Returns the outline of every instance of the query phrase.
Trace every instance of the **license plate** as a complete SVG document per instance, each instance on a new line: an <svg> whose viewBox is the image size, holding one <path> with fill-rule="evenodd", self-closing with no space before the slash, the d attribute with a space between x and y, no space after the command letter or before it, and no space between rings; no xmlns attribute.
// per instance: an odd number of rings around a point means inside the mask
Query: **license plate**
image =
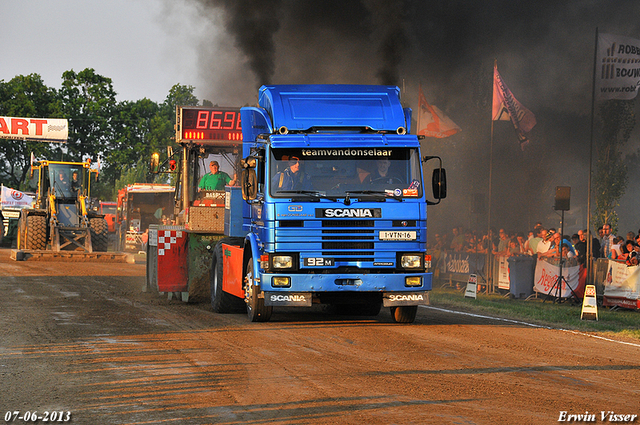
<svg viewBox="0 0 640 425"><path fill-rule="evenodd" d="M382 240L405 241L416 240L417 236L416 235L416 231L380 231L379 235L379 239Z"/></svg>

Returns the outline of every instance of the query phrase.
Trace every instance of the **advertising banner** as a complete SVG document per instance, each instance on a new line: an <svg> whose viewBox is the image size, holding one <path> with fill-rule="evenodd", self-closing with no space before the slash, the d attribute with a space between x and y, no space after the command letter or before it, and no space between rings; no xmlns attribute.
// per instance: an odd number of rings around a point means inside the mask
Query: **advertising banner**
<svg viewBox="0 0 640 425"><path fill-rule="evenodd" d="M579 276L580 266L563 266L562 271L562 275L564 279L561 283L560 292L556 294L557 288L554 286L558 280L560 269L558 265L551 264L542 259L538 259L535 270L534 285L535 291L546 294L549 294L553 287L553 293L550 295L567 298L572 296L572 288L575 292L579 285Z"/></svg>
<svg viewBox="0 0 640 425"><path fill-rule="evenodd" d="M605 305L619 305L626 308L638 308L640 297L640 266L628 266L624 263L614 261L610 260L605 281L604 296Z"/></svg>
<svg viewBox="0 0 640 425"><path fill-rule="evenodd" d="M485 254L470 253L464 252L442 252L441 273L474 274L484 274L485 261L486 259Z"/></svg>
<svg viewBox="0 0 640 425"><path fill-rule="evenodd" d="M8 117L0 116L0 139L12 139L36 141L65 143L68 138L68 132L69 128L67 119L49 118L26 118Z"/></svg>
<svg viewBox="0 0 640 425"><path fill-rule="evenodd" d="M509 270L508 257L501 256L496 257L498 264L498 288L508 290L510 289L510 279Z"/></svg>
<svg viewBox="0 0 640 425"><path fill-rule="evenodd" d="M625 100L634 99L637 95L640 79L640 68L638 60L640 59L640 40L623 36L611 34L598 34L597 47L597 61L598 67L596 77L596 99L601 100L620 99Z"/></svg>
<svg viewBox="0 0 640 425"><path fill-rule="evenodd" d="M31 206L34 200L33 197L27 195L23 192L19 191L3 186L2 185L1 192L1 208L23 208Z"/></svg>

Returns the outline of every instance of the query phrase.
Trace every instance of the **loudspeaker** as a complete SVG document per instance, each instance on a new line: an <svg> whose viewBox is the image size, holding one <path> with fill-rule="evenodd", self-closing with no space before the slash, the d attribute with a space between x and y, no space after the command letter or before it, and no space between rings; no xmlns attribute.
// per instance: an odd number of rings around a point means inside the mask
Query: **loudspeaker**
<svg viewBox="0 0 640 425"><path fill-rule="evenodd" d="M480 193L475 193L473 197L471 204L471 211L469 212L476 214L483 214L485 213L485 209L484 194Z"/></svg>
<svg viewBox="0 0 640 425"><path fill-rule="evenodd" d="M555 205L554 209L556 210L565 211L570 210L570 194L571 188L569 187L558 186L556 189L555 201Z"/></svg>

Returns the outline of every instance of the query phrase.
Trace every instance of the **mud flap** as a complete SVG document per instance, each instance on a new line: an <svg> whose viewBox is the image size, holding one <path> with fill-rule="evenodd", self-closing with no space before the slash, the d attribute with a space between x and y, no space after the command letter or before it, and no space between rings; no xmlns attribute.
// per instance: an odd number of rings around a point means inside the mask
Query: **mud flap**
<svg viewBox="0 0 640 425"><path fill-rule="evenodd" d="M428 292L424 291L418 292L387 292L383 293L383 306L386 307L408 306L419 305L429 305L429 299Z"/></svg>
<svg viewBox="0 0 640 425"><path fill-rule="evenodd" d="M312 307L312 294L305 292L288 293L278 292L264 292L264 302L265 306L289 306Z"/></svg>

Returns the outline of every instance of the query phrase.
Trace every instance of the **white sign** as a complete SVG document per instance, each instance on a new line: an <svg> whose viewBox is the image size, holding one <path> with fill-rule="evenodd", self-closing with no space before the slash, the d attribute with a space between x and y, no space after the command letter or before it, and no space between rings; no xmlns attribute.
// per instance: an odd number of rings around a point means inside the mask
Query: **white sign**
<svg viewBox="0 0 640 425"><path fill-rule="evenodd" d="M582 306L581 315L581 321L585 318L595 318L595 320L598 320L597 306L596 295L596 289L595 285L586 285Z"/></svg>
<svg viewBox="0 0 640 425"><path fill-rule="evenodd" d="M65 143L68 138L68 130L69 128L67 119L47 118L27 118L5 117L0 117L0 139L14 139L53 142L60 142Z"/></svg>
<svg viewBox="0 0 640 425"><path fill-rule="evenodd" d="M635 98L638 92L638 86L640 82L640 65L638 61L640 57L640 40L628 37L610 34L599 34L597 42L596 98L600 100L619 99L629 100Z"/></svg>
<svg viewBox="0 0 640 425"><path fill-rule="evenodd" d="M510 277L509 272L508 257L502 256L498 257L498 288L508 290L510 289Z"/></svg>
<svg viewBox="0 0 640 425"><path fill-rule="evenodd" d="M19 191L3 186L2 185L1 198L1 204L2 208L19 208L30 207L34 200L32 197L27 195L23 192Z"/></svg>
<svg viewBox="0 0 640 425"><path fill-rule="evenodd" d="M470 274L469 277L465 293L465 298L472 298L476 299L477 297L477 275L473 274Z"/></svg>

